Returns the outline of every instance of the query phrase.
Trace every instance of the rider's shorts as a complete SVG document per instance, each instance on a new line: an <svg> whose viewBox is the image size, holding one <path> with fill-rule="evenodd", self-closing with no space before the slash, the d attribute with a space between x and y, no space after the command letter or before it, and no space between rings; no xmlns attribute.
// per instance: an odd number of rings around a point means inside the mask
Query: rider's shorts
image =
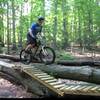
<svg viewBox="0 0 100 100"><path fill-rule="evenodd" d="M30 44L35 44L36 45L37 44L36 39L31 37L30 34L27 34L27 45Z"/></svg>

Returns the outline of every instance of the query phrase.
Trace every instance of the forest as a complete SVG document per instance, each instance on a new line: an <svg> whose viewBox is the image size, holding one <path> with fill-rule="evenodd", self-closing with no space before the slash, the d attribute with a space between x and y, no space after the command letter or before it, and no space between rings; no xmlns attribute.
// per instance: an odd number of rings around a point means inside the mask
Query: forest
<svg viewBox="0 0 100 100"><path fill-rule="evenodd" d="M92 49L93 48L99 48L100 44L100 1L98 0L0 0L0 42L1 44L5 44L7 47L7 53L9 53L10 45L12 45L12 49L16 49L21 47L22 49L26 42L26 37L28 30L33 22L36 22L38 16L44 16L46 20L44 25L43 28L43 34L45 35L47 44L51 46L55 49L61 49L66 50L66 48L73 46L78 46L82 48Z"/></svg>
<svg viewBox="0 0 100 100"><path fill-rule="evenodd" d="M21 98L28 97L28 93L29 91L34 98L35 96L42 97L53 95L53 93L59 95L64 96L65 93L68 98L68 94L76 95L73 94L84 95L95 95L100 97L100 0L0 0L0 97L4 97L11 98L7 93L11 93L12 97L17 97ZM40 60L34 59L32 58L36 57L32 55L32 51L30 54L25 51L27 40L27 34L33 22L37 22L38 16L42 16L45 18L45 22L43 25L43 31L42 29L43 38L42 38L45 42L46 46L39 51L39 53ZM44 50L48 49L49 46L49 49L53 55L51 63L46 64L45 59L48 63L48 59L45 58L45 54ZM17 88L20 84L23 88L18 90ZM24 58L22 57L25 52ZM48 52L46 55L48 57ZM28 61L28 63L24 63ZM8 89L8 91L4 92ZM12 93L11 88L13 90ZM25 93L26 90L26 95Z"/></svg>

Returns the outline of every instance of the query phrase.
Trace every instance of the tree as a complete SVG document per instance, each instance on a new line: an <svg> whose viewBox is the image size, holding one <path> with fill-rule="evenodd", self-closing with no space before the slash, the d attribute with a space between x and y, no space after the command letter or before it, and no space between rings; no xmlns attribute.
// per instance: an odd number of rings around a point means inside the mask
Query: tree
<svg viewBox="0 0 100 100"><path fill-rule="evenodd" d="M58 0L54 0L54 17L53 30L53 38L54 48L57 48L56 38L57 30L57 10Z"/></svg>
<svg viewBox="0 0 100 100"><path fill-rule="evenodd" d="M9 54L10 53L9 48L10 50L9 45L9 2L7 2L7 53Z"/></svg>
<svg viewBox="0 0 100 100"><path fill-rule="evenodd" d="M15 17L15 2L16 1L12 0L12 15L13 27L13 45L12 49L14 49L15 51L16 47L16 41L15 28L15 20L16 22Z"/></svg>
<svg viewBox="0 0 100 100"><path fill-rule="evenodd" d="M63 42L63 46L65 50L66 48L69 44L68 43L68 29L67 31L68 27L68 17L67 19L68 15L68 13L67 15L69 8L67 5L68 3L66 0L62 0L62 5L63 19L63 27L62 25L63 29L62 31L64 40Z"/></svg>

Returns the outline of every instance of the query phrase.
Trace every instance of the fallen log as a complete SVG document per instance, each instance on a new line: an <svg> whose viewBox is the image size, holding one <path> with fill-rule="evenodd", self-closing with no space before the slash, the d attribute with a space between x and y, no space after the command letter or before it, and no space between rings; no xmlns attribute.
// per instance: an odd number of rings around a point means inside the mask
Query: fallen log
<svg viewBox="0 0 100 100"><path fill-rule="evenodd" d="M0 54L0 58L7 59L8 59L18 62L16 61L20 61L20 58L18 56L8 55L4 54Z"/></svg>
<svg viewBox="0 0 100 100"><path fill-rule="evenodd" d="M21 84L23 86L28 90L26 91L29 91L39 96L40 98L42 96L43 97L47 96L52 95L50 90L49 90L41 84L26 74L18 70L15 70L13 67L16 65L7 63L3 62L5 63L1 62L0 63L0 76L10 81L11 82L13 82L17 84Z"/></svg>
<svg viewBox="0 0 100 100"><path fill-rule="evenodd" d="M85 65L94 66L100 66L100 61L74 61L70 60L72 61L68 61L62 60L64 61L57 61L56 63L60 65L71 66L87 66Z"/></svg>
<svg viewBox="0 0 100 100"><path fill-rule="evenodd" d="M17 62L21 61L19 57L19 55L14 55L13 57L13 55L1 54L0 53L0 58L5 59L9 59L15 62ZM36 63L40 63L41 62L34 59L33 60L32 62Z"/></svg>
<svg viewBox="0 0 100 100"><path fill-rule="evenodd" d="M69 79L83 81L93 83L100 84L100 69L99 68L95 68L88 66L74 66L76 67L72 66L68 66L54 65L55 64L50 65L46 65L38 63L39 64L35 63L33 64L29 64L32 66L34 66L51 75L55 76L57 78ZM0 63L1 66L10 66L8 63L8 65ZM17 62L16 65L18 66Z"/></svg>
<svg viewBox="0 0 100 100"><path fill-rule="evenodd" d="M72 66L83 66L87 65L92 66L100 66L100 61L70 61L66 60L68 61L62 60L64 61L58 61L55 63L59 65ZM18 56L16 55L17 56L3 54L0 54L0 58L14 60L12 61L19 62L20 61L19 54ZM34 59L33 60L32 62L35 63L39 63L41 62Z"/></svg>
<svg viewBox="0 0 100 100"><path fill-rule="evenodd" d="M99 68L95 68L88 66L68 66L54 65L47 65L39 64L33 63L35 64L30 64L33 65L45 72L54 76L57 78L69 79L81 81L93 83L100 84L100 69Z"/></svg>

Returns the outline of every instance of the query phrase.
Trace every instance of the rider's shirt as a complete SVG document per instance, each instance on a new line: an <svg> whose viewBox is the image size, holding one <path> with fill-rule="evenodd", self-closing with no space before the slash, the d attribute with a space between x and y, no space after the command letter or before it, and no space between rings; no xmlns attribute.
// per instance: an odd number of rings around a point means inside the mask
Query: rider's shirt
<svg viewBox="0 0 100 100"><path fill-rule="evenodd" d="M42 26L41 26L37 23L32 23L31 29L32 31L33 36L36 37L37 33L42 31Z"/></svg>

